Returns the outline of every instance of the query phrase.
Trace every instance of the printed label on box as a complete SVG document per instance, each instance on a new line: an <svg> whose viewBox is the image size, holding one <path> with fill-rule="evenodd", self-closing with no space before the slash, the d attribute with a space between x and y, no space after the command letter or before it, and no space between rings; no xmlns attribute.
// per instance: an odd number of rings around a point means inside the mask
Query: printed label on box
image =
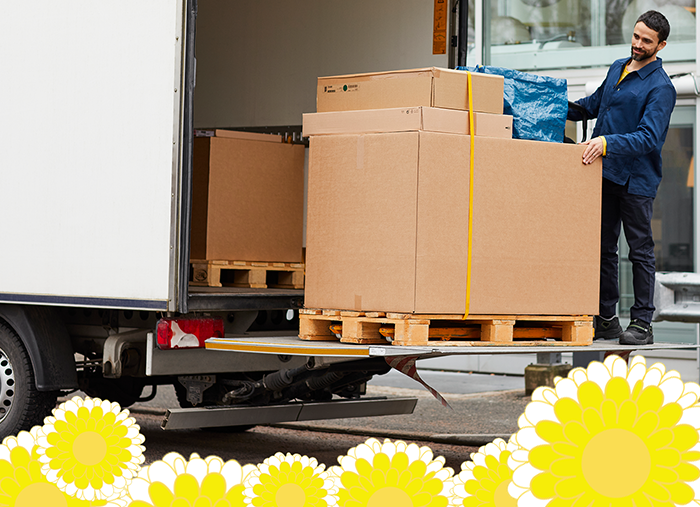
<svg viewBox="0 0 700 507"><path fill-rule="evenodd" d="M359 83L352 83L354 84L330 85L324 85L323 93L335 93L354 92L359 90Z"/></svg>

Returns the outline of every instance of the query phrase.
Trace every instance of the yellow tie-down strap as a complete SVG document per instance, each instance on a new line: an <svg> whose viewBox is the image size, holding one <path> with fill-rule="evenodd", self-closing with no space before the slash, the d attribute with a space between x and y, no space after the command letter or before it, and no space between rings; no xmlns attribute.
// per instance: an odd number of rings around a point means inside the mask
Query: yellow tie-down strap
<svg viewBox="0 0 700 507"><path fill-rule="evenodd" d="M468 317L470 310L471 269L472 259L472 236L473 214L473 198L474 176L474 134L475 128L474 121L472 85L472 76L471 72L467 72L467 82L469 117L470 149L469 196L468 231L467 273L466 288L466 294L465 311L464 320Z"/></svg>

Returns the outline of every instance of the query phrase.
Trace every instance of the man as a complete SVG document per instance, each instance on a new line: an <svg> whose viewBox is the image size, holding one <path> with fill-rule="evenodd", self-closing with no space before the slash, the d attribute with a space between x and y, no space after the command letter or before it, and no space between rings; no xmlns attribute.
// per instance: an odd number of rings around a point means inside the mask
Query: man
<svg viewBox="0 0 700 507"><path fill-rule="evenodd" d="M592 139L584 143L583 164L592 164L599 156L603 158L600 291L600 307L594 323L596 339L619 339L621 344L637 345L653 343L652 317L655 309L653 303L655 272L654 242L652 237L651 222L653 203L662 175L661 149L665 140L676 98L675 88L662 67L662 61L656 54L665 47L670 28L667 19L658 11L648 11L641 15L636 22L632 39L631 58L623 58L613 63L603 84L590 96L576 102L587 110L589 117L597 119ZM630 249L629 259L632 264L635 301L630 310L632 320L624 333L615 312L619 298L618 275L618 240L622 223ZM580 113L570 110L568 116L570 120L581 120Z"/></svg>

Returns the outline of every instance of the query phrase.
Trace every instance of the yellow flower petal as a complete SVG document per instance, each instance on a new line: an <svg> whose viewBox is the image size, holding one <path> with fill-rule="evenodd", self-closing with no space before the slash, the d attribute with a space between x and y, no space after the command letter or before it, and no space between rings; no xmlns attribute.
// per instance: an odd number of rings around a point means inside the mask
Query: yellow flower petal
<svg viewBox="0 0 700 507"><path fill-rule="evenodd" d="M11 450L10 454L10 458L12 463L15 467L28 467L30 460L30 456L28 451L22 447L18 446Z"/></svg>
<svg viewBox="0 0 700 507"><path fill-rule="evenodd" d="M547 471L554 461L562 457L562 455L556 452L551 445L543 445L533 448L528 455L528 460L531 465L540 470Z"/></svg>
<svg viewBox="0 0 700 507"><path fill-rule="evenodd" d="M646 442L648 447L650 451L663 448L671 444L674 438L674 432L667 428L664 428L657 431L650 435Z"/></svg>
<svg viewBox="0 0 700 507"><path fill-rule="evenodd" d="M355 463L355 467L357 472L360 476L365 476L371 474L372 467L369 462L363 458L359 458Z"/></svg>
<svg viewBox="0 0 700 507"><path fill-rule="evenodd" d="M427 470L427 465L421 460L417 460L409 465L409 469L414 477L421 477L425 475Z"/></svg>
<svg viewBox="0 0 700 507"><path fill-rule="evenodd" d="M621 405L624 401L629 399L630 395L630 391L628 382L626 378L618 377L613 377L607 384L605 390L605 396L616 403L616 405Z"/></svg>
<svg viewBox="0 0 700 507"><path fill-rule="evenodd" d="M693 482L699 478L700 478L700 470L695 465L685 462L681 462L675 469L678 475L679 479L684 482Z"/></svg>
<svg viewBox="0 0 700 507"><path fill-rule="evenodd" d="M389 458L385 453L379 453L374 456L373 463L374 468L382 471L386 471L391 467L391 462Z"/></svg>
<svg viewBox="0 0 700 507"><path fill-rule="evenodd" d="M535 427L536 434L544 440L550 443L565 441L565 439L562 425L556 422L547 420L543 420L538 422Z"/></svg>
<svg viewBox="0 0 700 507"><path fill-rule="evenodd" d="M639 418L633 429L634 433L638 435L641 439L647 437L655 431L659 426L659 419L658 415L654 412L647 412L641 414Z"/></svg>
<svg viewBox="0 0 700 507"><path fill-rule="evenodd" d="M183 473L178 475L175 481L174 488L175 496L185 498L191 502L194 502L199 495L199 486L195 477L187 473Z"/></svg>
<svg viewBox="0 0 700 507"><path fill-rule="evenodd" d="M582 408L576 401L570 398L560 398L554 405L554 412L560 422L565 423L573 420L578 421L582 421Z"/></svg>
<svg viewBox="0 0 700 507"><path fill-rule="evenodd" d="M618 423L621 428L632 428L637 418L637 407L635 402L628 400L622 402L618 411Z"/></svg>
<svg viewBox="0 0 700 507"><path fill-rule="evenodd" d="M576 458L561 458L561 459L554 461L550 469L551 473L559 477L571 477L577 475L580 471L581 467L581 463L580 459Z"/></svg>
<svg viewBox="0 0 700 507"><path fill-rule="evenodd" d="M678 473L676 468L670 468L657 466L653 466L651 471L650 478L655 481L662 483L674 483L678 481L679 477Z"/></svg>
<svg viewBox="0 0 700 507"><path fill-rule="evenodd" d="M603 392L598 384L592 381L585 381L579 386L578 393L579 403L584 409L589 407L599 409L602 403L604 398Z"/></svg>
<svg viewBox="0 0 700 507"><path fill-rule="evenodd" d="M244 496L245 487L242 483L229 489L226 494L225 498L229 503L231 507L245 507L245 494Z"/></svg>
<svg viewBox="0 0 700 507"><path fill-rule="evenodd" d="M166 485L161 482L155 481L157 482L152 482L150 486L148 486L148 495L153 503L153 505L159 506L162 505L170 505L175 498L172 491L170 491Z"/></svg>
<svg viewBox="0 0 700 507"><path fill-rule="evenodd" d="M699 437L698 430L687 424L682 424L672 428L673 436L673 446L681 451L685 451L693 447L698 443Z"/></svg>
<svg viewBox="0 0 700 507"><path fill-rule="evenodd" d="M663 427L671 427L677 424L680 420L682 416L683 412L681 406L677 403L673 402L666 405L661 408L659 412L659 425Z"/></svg>
<svg viewBox="0 0 700 507"><path fill-rule="evenodd" d="M605 429L605 424L602 419L601 415L598 409L588 408L583 411L583 422L590 434L597 434Z"/></svg>
<svg viewBox="0 0 700 507"><path fill-rule="evenodd" d="M680 463L681 459L681 453L677 450L673 448L664 448L657 450L651 450L650 454L652 459L652 463L660 466L671 467L675 467Z"/></svg>
<svg viewBox="0 0 700 507"><path fill-rule="evenodd" d="M671 496L671 501L676 504L683 505L687 504L693 500L695 495L693 489L688 485L684 483L676 482L667 486Z"/></svg>
<svg viewBox="0 0 700 507"><path fill-rule="evenodd" d="M613 400L607 399L602 402L601 408L601 414L606 428L615 428L618 426L617 421L617 404Z"/></svg>
<svg viewBox="0 0 700 507"><path fill-rule="evenodd" d="M643 389L637 401L640 413L648 411L657 412L661 407L663 403L663 393L659 387L651 385Z"/></svg>
<svg viewBox="0 0 700 507"><path fill-rule="evenodd" d="M564 427L564 433L568 441L580 447L583 447L590 437L586 428L580 423L576 421L569 421Z"/></svg>
<svg viewBox="0 0 700 507"><path fill-rule="evenodd" d="M580 478L567 478L557 482L555 486L555 492L557 496L563 499L572 499L584 492L586 485Z"/></svg>
<svg viewBox="0 0 700 507"><path fill-rule="evenodd" d="M560 479L547 472L536 475L531 481L530 488L533 494L536 497L543 500L551 498L555 496L555 486Z"/></svg>
<svg viewBox="0 0 700 507"><path fill-rule="evenodd" d="M223 498L226 492L226 479L219 473L213 472L215 473L210 473L202 479L201 488L201 495L208 497L213 503L219 499Z"/></svg>

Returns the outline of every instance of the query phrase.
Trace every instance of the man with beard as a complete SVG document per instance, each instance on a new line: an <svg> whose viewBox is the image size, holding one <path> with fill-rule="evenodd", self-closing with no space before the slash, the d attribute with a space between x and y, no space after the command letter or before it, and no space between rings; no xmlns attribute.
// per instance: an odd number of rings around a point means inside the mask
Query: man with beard
<svg viewBox="0 0 700 507"><path fill-rule="evenodd" d="M662 67L662 61L656 54L665 47L670 28L667 19L658 11L648 11L641 15L636 22L632 39L631 57L618 60L612 64L602 85L590 96L576 102L587 110L589 118L597 118L592 139L584 143L583 164L590 164L599 157L603 157L600 291L599 315L595 317L595 339L619 339L621 344L640 345L653 343L652 318L655 309L653 304L655 273L654 245L651 227L653 203L662 175L661 150L666 137L676 98L675 88ZM635 302L630 311L631 322L624 333L616 315L616 308L619 298L618 273L618 241L622 223L630 250L629 259L632 264ZM568 118L575 121L582 119L580 114L570 109Z"/></svg>

